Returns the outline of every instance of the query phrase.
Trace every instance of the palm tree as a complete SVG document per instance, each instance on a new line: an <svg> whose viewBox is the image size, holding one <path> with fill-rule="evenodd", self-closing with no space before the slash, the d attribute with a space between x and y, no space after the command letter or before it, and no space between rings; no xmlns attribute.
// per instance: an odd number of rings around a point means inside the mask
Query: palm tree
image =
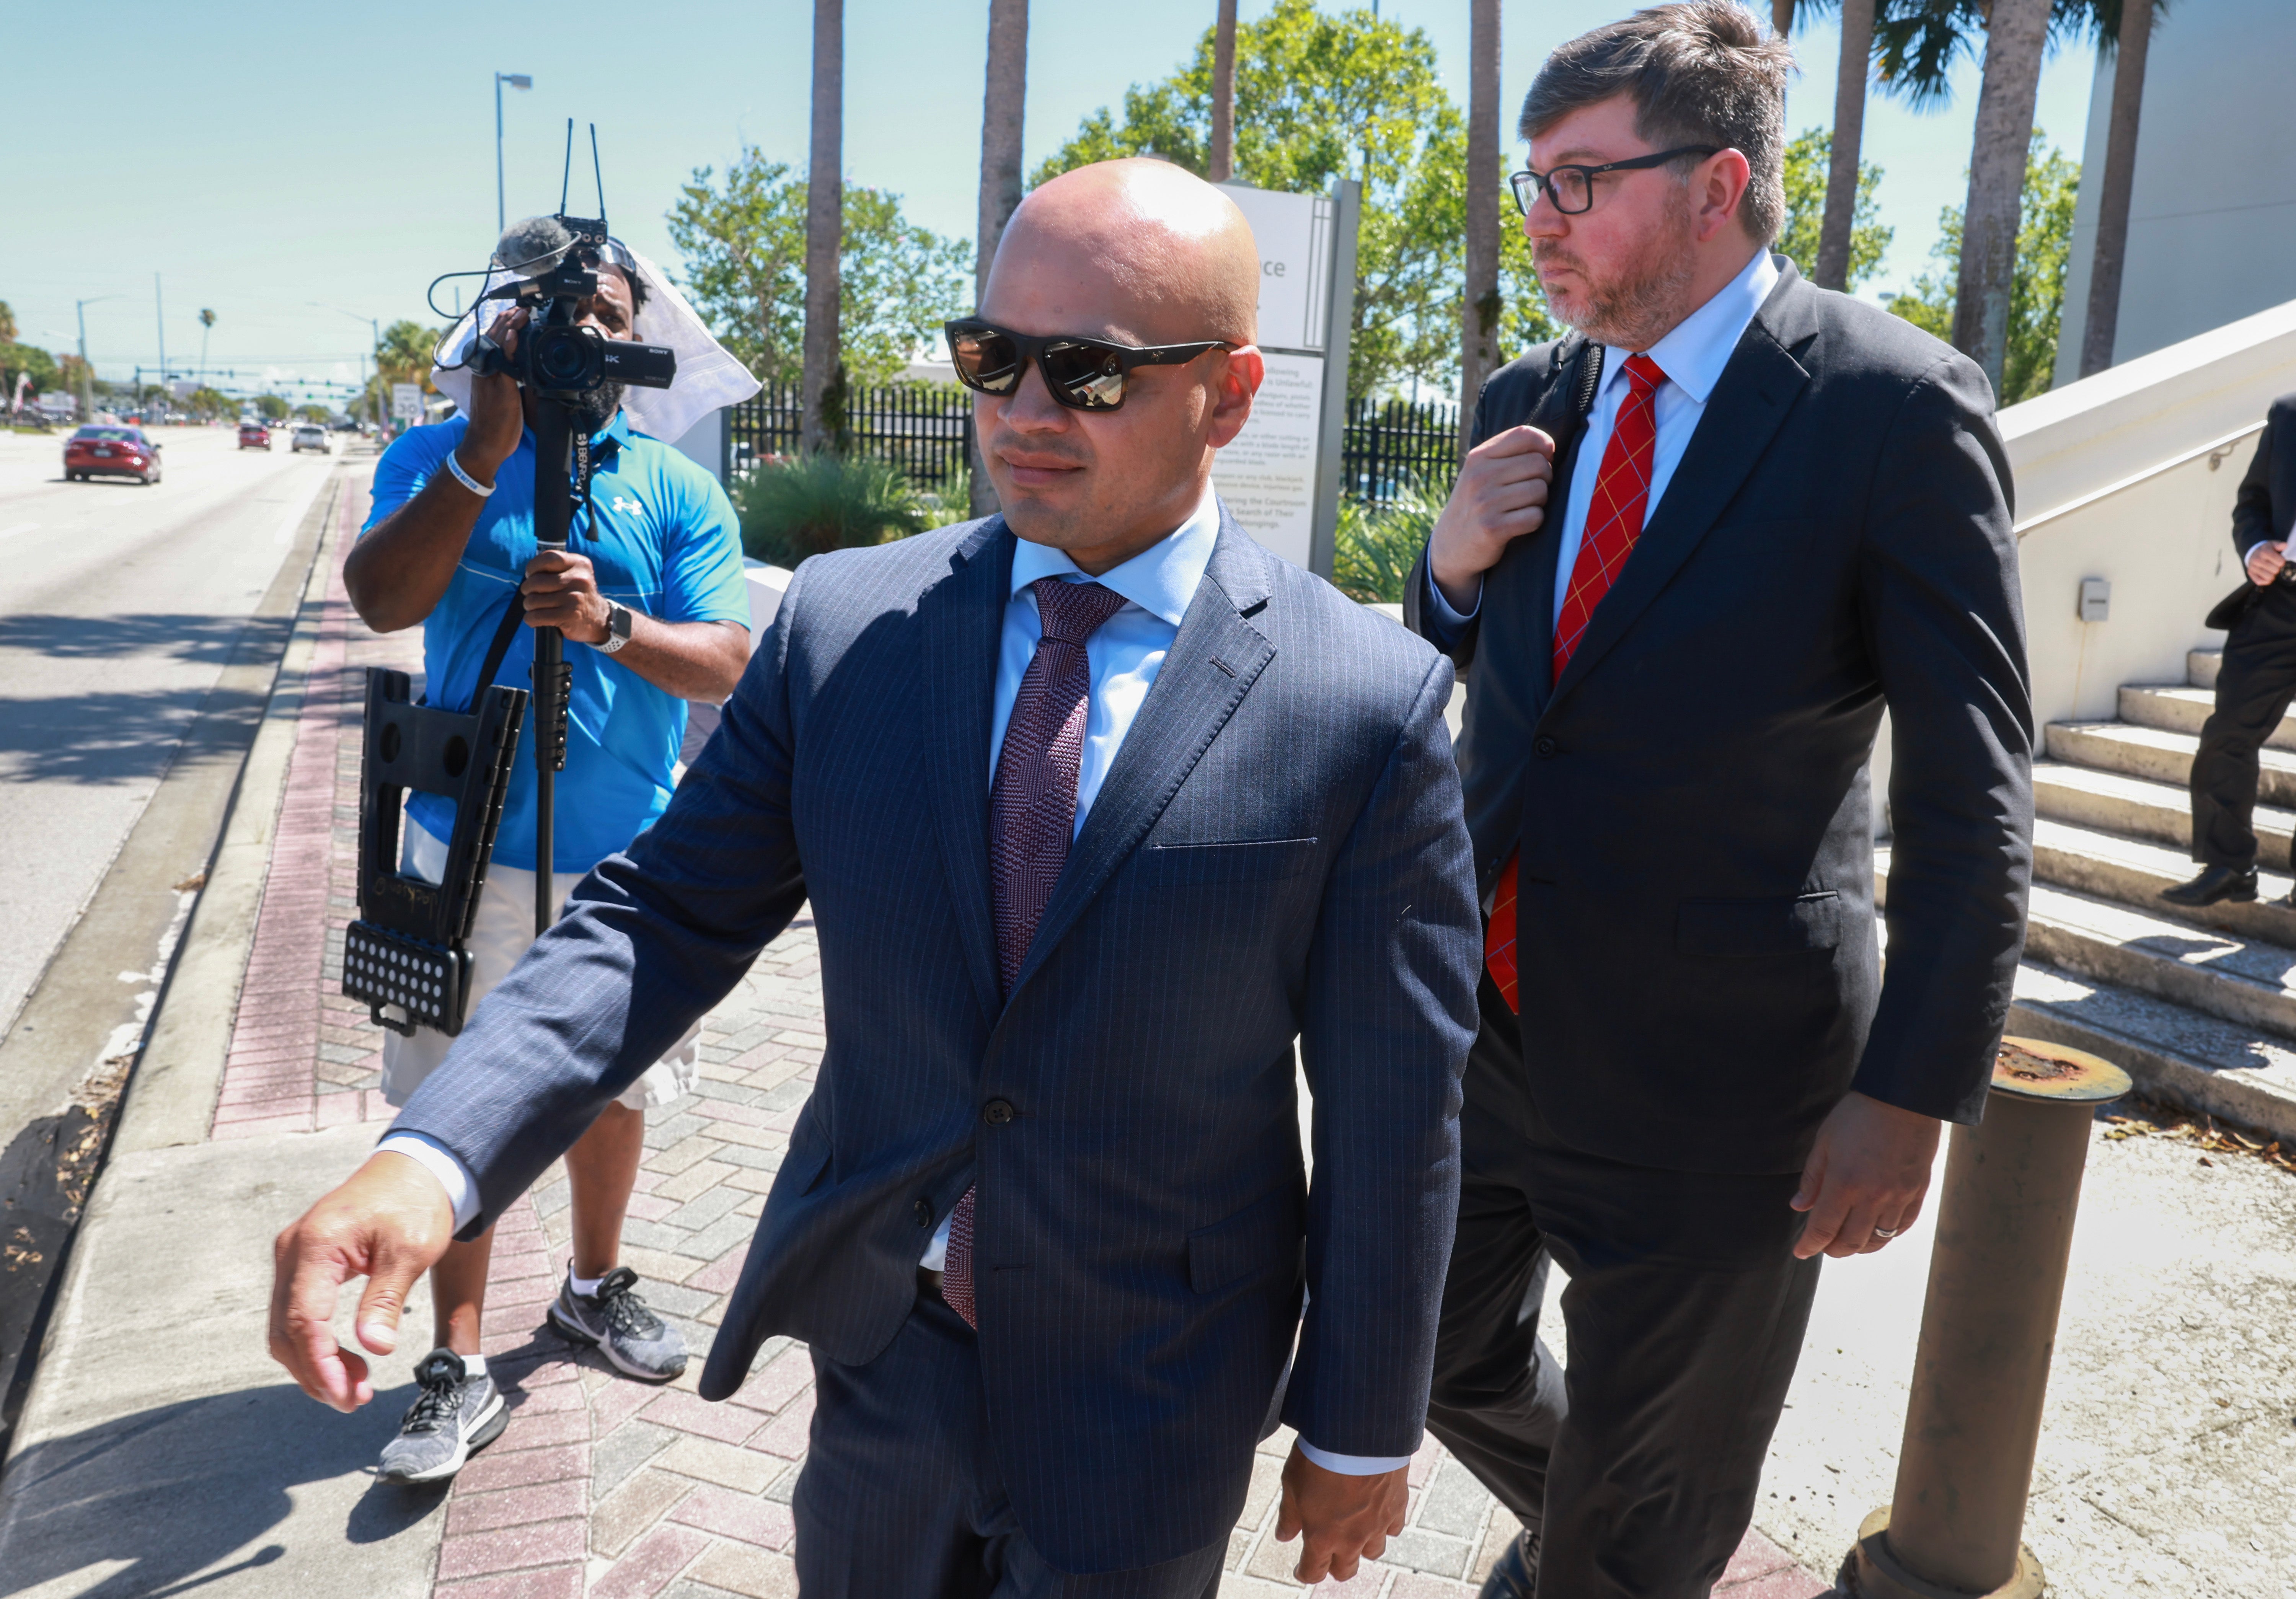
<svg viewBox="0 0 2296 1599"><path fill-rule="evenodd" d="M209 334L217 319L216 313L210 308L202 308L198 315L198 319L202 328L202 350L200 372L201 383L204 384L208 347Z"/></svg>
<svg viewBox="0 0 2296 1599"><path fill-rule="evenodd" d="M2050 21L2051 0L1992 0L1972 146L1951 343L1978 363L1997 391L2003 380L2021 200L2043 53Z"/></svg>
<svg viewBox="0 0 2296 1599"><path fill-rule="evenodd" d="M1234 99L1236 0L1218 0L1216 22L1210 133L1206 177L1213 183L1226 183L1233 175Z"/></svg>
<svg viewBox="0 0 2296 1599"><path fill-rule="evenodd" d="M2079 376L2087 377L2111 366L2116 337L2145 66L2155 10L2154 0L2121 0L2114 29L2116 58L2104 166L2100 185L2096 238L2079 370Z"/></svg>
<svg viewBox="0 0 2296 1599"><path fill-rule="evenodd" d="M1465 278L1462 306L1461 379L1459 420L1463 453L1472 434L1473 413L1484 380L1497 365L1496 335L1500 308L1497 283L1500 241L1497 196L1500 189L1499 74L1501 47L1499 0L1471 0L1470 94L1466 165Z"/></svg>
<svg viewBox="0 0 2296 1599"><path fill-rule="evenodd" d="M1863 122L1875 14L1875 0L1841 0L1841 37L1828 180L1814 276L1818 286L1837 291L1847 290L1859 172Z"/></svg>
<svg viewBox="0 0 2296 1599"><path fill-rule="evenodd" d="M976 262L976 307L985 296L986 283L1004 230L1022 194L1021 169L1028 40L1028 0L990 0L986 71ZM969 488L970 510L975 516L989 515L999 507L975 440L972 446Z"/></svg>
<svg viewBox="0 0 2296 1599"><path fill-rule="evenodd" d="M838 447L845 432L843 367L840 356L840 265L842 239L841 153L842 0L814 0L813 65L805 261L805 320L802 346L800 441L807 454Z"/></svg>

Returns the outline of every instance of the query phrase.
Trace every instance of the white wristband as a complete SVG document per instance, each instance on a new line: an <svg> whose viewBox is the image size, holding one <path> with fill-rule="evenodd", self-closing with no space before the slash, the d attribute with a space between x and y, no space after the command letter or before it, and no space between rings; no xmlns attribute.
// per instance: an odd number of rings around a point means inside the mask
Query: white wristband
<svg viewBox="0 0 2296 1599"><path fill-rule="evenodd" d="M465 488L481 498L490 496L495 491L495 485L480 485L460 463L455 451L450 450L445 460L451 473Z"/></svg>

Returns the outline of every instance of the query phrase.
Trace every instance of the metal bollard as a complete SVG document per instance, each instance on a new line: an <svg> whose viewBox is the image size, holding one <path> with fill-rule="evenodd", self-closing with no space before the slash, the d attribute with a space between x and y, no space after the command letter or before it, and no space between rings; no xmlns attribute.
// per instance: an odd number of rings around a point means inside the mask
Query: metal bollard
<svg viewBox="0 0 2296 1599"><path fill-rule="evenodd" d="M2037 1040L2004 1038L1981 1125L1953 1128L1893 1502L1867 1516L1842 1570L1842 1586L1863 1599L2039 1599L2046 1585L2039 1563L2021 1538L2094 1110L2128 1093L2131 1083L2122 1070L2084 1052Z"/></svg>

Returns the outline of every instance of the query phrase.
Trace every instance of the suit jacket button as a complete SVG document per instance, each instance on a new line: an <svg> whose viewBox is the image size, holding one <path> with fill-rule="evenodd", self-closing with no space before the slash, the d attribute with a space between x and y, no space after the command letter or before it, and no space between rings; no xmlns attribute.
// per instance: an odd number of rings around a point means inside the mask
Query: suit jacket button
<svg viewBox="0 0 2296 1599"><path fill-rule="evenodd" d="M1555 740L1551 737L1542 736L1536 741L1533 747L1536 754L1541 758L1552 758L1559 753L1559 747Z"/></svg>
<svg viewBox="0 0 2296 1599"><path fill-rule="evenodd" d="M1014 1107L1006 1100L998 1098L988 1101L983 1110L983 1119L991 1126L1003 1126L1012 1121L1015 1114Z"/></svg>
<svg viewBox="0 0 2296 1599"><path fill-rule="evenodd" d="M931 1227L934 1218L932 1207L929 1200L920 1198L914 1202L914 1212L917 1225L921 1227Z"/></svg>

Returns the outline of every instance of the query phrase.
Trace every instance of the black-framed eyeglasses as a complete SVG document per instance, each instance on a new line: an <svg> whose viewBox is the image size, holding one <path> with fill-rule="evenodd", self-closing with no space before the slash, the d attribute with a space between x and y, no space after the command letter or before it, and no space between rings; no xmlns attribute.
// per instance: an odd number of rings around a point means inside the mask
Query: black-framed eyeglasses
<svg viewBox="0 0 2296 1599"><path fill-rule="evenodd" d="M1563 165L1545 173L1527 170L1511 175L1509 183L1518 210L1525 214L1543 192L1559 212L1567 215L1583 214L1593 207L1593 180L1597 175L1655 168L1683 156L1710 157L1719 152L1721 148L1693 144L1596 166Z"/></svg>
<svg viewBox="0 0 2296 1599"><path fill-rule="evenodd" d="M1030 362L1036 363L1054 399L1066 407L1086 411L1113 411L1122 405L1129 373L1138 366L1183 365L1210 350L1242 348L1227 340L1210 340L1156 347L1129 346L1088 336L1029 335L1005 329L977 317L950 321L943 327L957 377L967 388L996 397L1015 392Z"/></svg>

